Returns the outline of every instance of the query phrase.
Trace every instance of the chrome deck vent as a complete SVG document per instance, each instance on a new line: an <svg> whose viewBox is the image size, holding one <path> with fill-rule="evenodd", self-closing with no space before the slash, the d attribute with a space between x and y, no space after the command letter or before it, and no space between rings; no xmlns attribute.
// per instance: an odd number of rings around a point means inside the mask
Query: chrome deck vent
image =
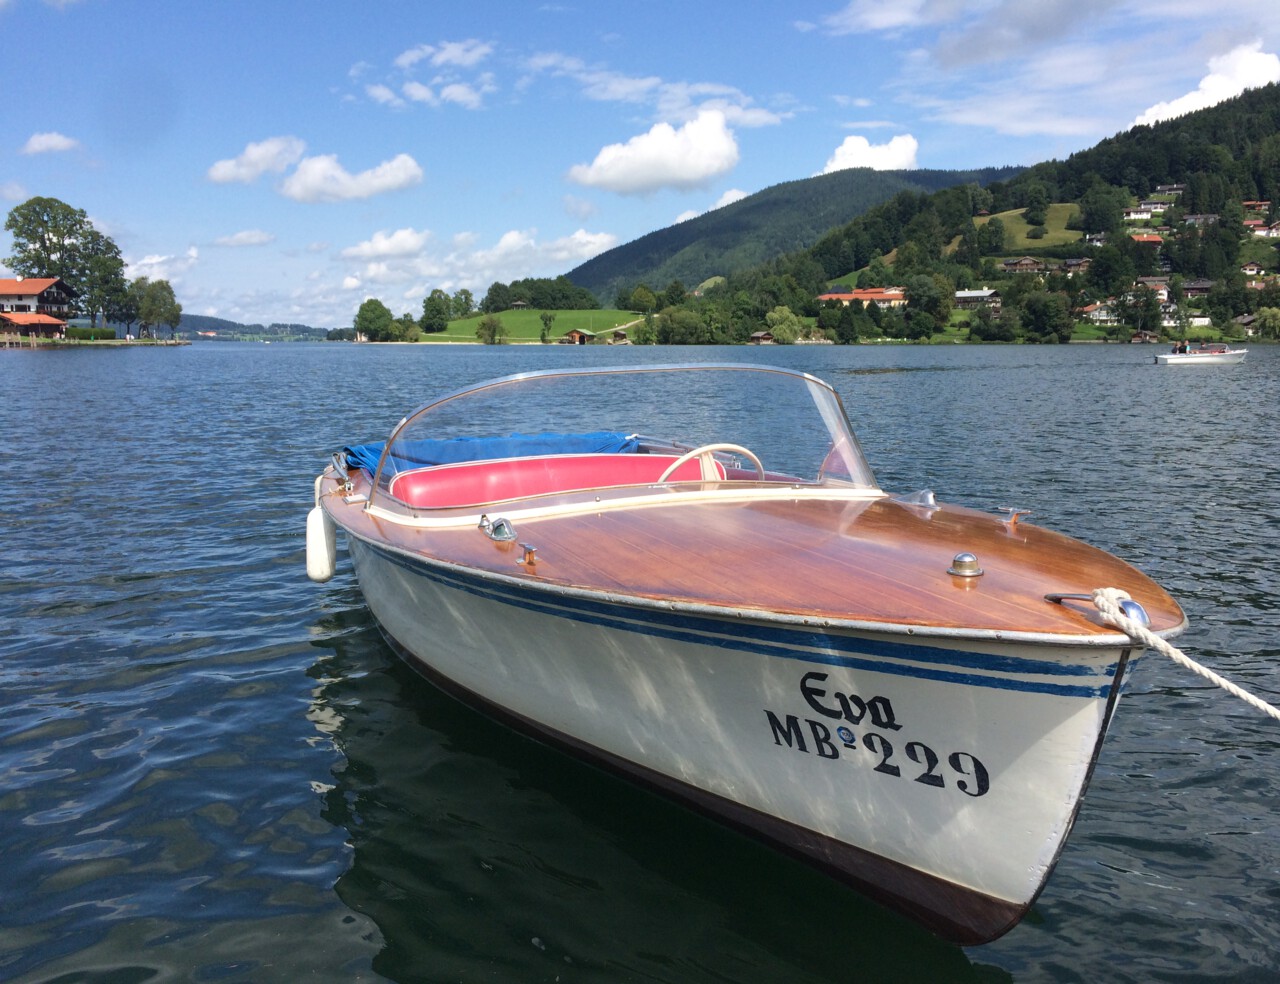
<svg viewBox="0 0 1280 984"><path fill-rule="evenodd" d="M961 552L954 557L952 564L948 569L947 573L958 577L977 577L983 575L984 571L980 566L978 560L975 555L969 552Z"/></svg>

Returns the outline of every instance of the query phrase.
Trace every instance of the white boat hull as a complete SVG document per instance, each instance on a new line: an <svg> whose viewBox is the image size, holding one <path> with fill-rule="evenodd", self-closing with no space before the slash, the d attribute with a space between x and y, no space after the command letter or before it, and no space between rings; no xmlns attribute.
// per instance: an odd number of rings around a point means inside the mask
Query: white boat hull
<svg viewBox="0 0 1280 984"><path fill-rule="evenodd" d="M1247 353L1247 349L1210 353L1191 352L1185 353L1164 353L1155 356L1155 362L1160 365L1208 365L1237 364L1243 361Z"/></svg>
<svg viewBox="0 0 1280 984"><path fill-rule="evenodd" d="M588 757L618 769L814 863L960 943L986 942L1016 924L1041 889L1070 830L1114 704L1129 650L922 638L803 627L616 599L556 593L545 586L451 567L349 535L348 541L364 595L383 630L411 662L450 691Z"/></svg>

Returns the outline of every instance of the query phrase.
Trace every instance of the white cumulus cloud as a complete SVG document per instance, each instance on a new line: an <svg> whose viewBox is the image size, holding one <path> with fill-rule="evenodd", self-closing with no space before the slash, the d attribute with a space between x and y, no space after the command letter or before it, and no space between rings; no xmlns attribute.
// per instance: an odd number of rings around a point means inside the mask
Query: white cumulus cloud
<svg viewBox="0 0 1280 984"><path fill-rule="evenodd" d="M591 233L581 228L570 235L548 242L542 250L542 254L548 261L577 264L593 257L617 245L617 236L610 233Z"/></svg>
<svg viewBox="0 0 1280 984"><path fill-rule="evenodd" d="M53 152L64 152L76 149L80 146L79 141L57 132L44 132L33 134L22 147L20 153L30 155Z"/></svg>
<svg viewBox="0 0 1280 984"><path fill-rule="evenodd" d="M402 91L407 98L413 101L425 103L431 105L438 105L440 99L428 85L415 81L409 81L402 87Z"/></svg>
<svg viewBox="0 0 1280 984"><path fill-rule="evenodd" d="M1274 53L1262 52L1260 40L1249 44L1240 45L1223 55L1212 58L1209 62L1209 74L1202 78L1196 90L1170 101L1156 104L1137 117L1133 125L1152 124L1216 105L1249 89L1280 81L1280 58Z"/></svg>
<svg viewBox="0 0 1280 984"><path fill-rule="evenodd" d="M353 175L342 167L335 155L324 155L304 158L280 188L286 196L300 202L331 202L366 198L379 194L403 189L421 183L424 171L411 156L403 153L368 170Z"/></svg>
<svg viewBox="0 0 1280 984"><path fill-rule="evenodd" d="M215 245L226 247L239 247L265 245L274 241L276 237L272 233L257 229L244 230L228 236L220 237L215 240Z"/></svg>
<svg viewBox="0 0 1280 984"><path fill-rule="evenodd" d="M823 19L824 24L831 33L843 34L901 30L935 22L946 18L948 8L954 5L943 2L924 0L851 0L842 10Z"/></svg>
<svg viewBox="0 0 1280 984"><path fill-rule="evenodd" d="M302 158L305 148L305 142L293 136L279 136L255 143L248 144L243 152L235 158L218 161L206 172L209 180L219 183L238 182L249 183L266 173L280 173Z"/></svg>
<svg viewBox="0 0 1280 984"><path fill-rule="evenodd" d="M365 87L366 93L373 102L394 107L404 107L404 101L392 90L384 84L370 84Z"/></svg>
<svg viewBox="0 0 1280 984"><path fill-rule="evenodd" d="M367 241L342 251L343 258L358 260L361 265L347 272L341 287L350 291L407 284L403 298L411 307L418 307L432 286L451 291L464 287L481 293L495 281L508 282L525 277L559 273L617 245L619 239L613 233L593 232L580 228L573 233L551 240L540 239L536 229L505 231L493 245L481 246L473 233L458 233L444 247L436 243L429 233L408 229L377 233Z"/></svg>
<svg viewBox="0 0 1280 984"><path fill-rule="evenodd" d="M454 65L462 67L471 67L483 60L493 51L493 45L474 39L470 39L460 42L445 42L438 46L432 56L432 64L437 66L444 65Z"/></svg>
<svg viewBox="0 0 1280 984"><path fill-rule="evenodd" d="M199 259L198 247L192 246L181 256L154 254L149 254L136 261L126 261L129 279L145 277L151 280L174 280L179 278L181 274L195 267Z"/></svg>
<svg viewBox="0 0 1280 984"><path fill-rule="evenodd" d="M468 109L481 109L484 95L497 91L490 74L486 73L478 78L475 83L454 82L443 86L440 91L440 97L441 101L458 105Z"/></svg>
<svg viewBox="0 0 1280 984"><path fill-rule="evenodd" d="M493 45L473 38L458 42L443 42L438 45L421 44L405 51L394 60L395 67L408 71L419 62L424 60L437 67L447 65L462 67L472 67L489 56L493 50Z"/></svg>
<svg viewBox="0 0 1280 984"><path fill-rule="evenodd" d="M736 166L739 156L738 144L721 111L706 110L679 128L662 122L624 144L612 144L601 149L592 163L576 165L569 170L569 178L576 183L626 194L648 194L663 188L690 189L702 186Z"/></svg>
<svg viewBox="0 0 1280 984"><path fill-rule="evenodd" d="M715 203L711 205L708 211L712 211L746 198L748 193L736 188L725 191ZM705 213L697 210L686 210L678 215L675 220L676 225Z"/></svg>
<svg viewBox="0 0 1280 984"><path fill-rule="evenodd" d="M429 230L418 231L411 228L404 228L389 233L385 231L376 231L369 240L342 250L342 257L366 259L377 257L394 257L413 256L420 253L430 237Z"/></svg>
<svg viewBox="0 0 1280 984"><path fill-rule="evenodd" d="M875 170L907 170L917 168L918 141L912 135L901 135L893 137L885 144L872 145L865 137L854 135L845 138L827 162L821 173L825 174L845 169L863 167Z"/></svg>
<svg viewBox="0 0 1280 984"><path fill-rule="evenodd" d="M483 73L473 82L446 82L434 80L439 87L438 91L427 84L414 80L406 82L401 86L401 92L405 98L413 102L439 107L445 104L452 104L474 110L482 108L484 97L498 90L491 73ZM387 90L389 97L376 100L387 105L401 106L405 103ZM372 96L374 88L383 89L387 87L379 86L367 89Z"/></svg>

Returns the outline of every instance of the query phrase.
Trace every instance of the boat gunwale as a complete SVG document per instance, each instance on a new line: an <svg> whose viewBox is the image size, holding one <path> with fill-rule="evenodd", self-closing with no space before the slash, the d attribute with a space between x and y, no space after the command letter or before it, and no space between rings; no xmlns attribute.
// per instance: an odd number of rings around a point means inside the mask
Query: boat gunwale
<svg viewBox="0 0 1280 984"><path fill-rule="evenodd" d="M687 614L730 622L737 621L857 634L880 634L924 641L933 640L966 641L1095 650L1133 647L1133 640L1123 633L1059 633L996 629L979 629L796 614L699 602L653 598L621 592L559 584L452 561L401 546L385 538L370 536L353 529L330 512L331 517L349 536L353 536L375 549L395 554L425 566L478 578L511 589L530 590L548 597L597 602L655 612ZM1180 624L1154 633L1162 638L1174 638L1190 625L1184 613Z"/></svg>
<svg viewBox="0 0 1280 984"><path fill-rule="evenodd" d="M517 509L505 508L502 517L510 519L539 519L609 510L659 507L680 504L806 498L868 501L893 497L885 490L807 483L725 479L717 481L694 479L659 484L651 482L560 490L532 496L519 496L454 506L414 506L385 495L395 506L385 505L371 499L364 510L369 516L407 528L442 529L475 527L482 517L495 509L521 503Z"/></svg>

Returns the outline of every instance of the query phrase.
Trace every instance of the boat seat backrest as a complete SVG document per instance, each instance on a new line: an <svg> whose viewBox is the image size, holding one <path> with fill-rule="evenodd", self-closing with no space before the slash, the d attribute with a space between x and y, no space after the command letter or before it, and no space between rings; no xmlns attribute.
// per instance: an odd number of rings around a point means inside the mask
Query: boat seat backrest
<svg viewBox="0 0 1280 984"><path fill-rule="evenodd" d="M586 455L550 455L432 466L398 474L390 484L391 495L416 508L456 508L561 492L655 483L677 457L670 455L646 454L590 454ZM696 458L681 465L668 481L696 481L700 479L700 466ZM724 468L717 462L716 467L724 478Z"/></svg>

